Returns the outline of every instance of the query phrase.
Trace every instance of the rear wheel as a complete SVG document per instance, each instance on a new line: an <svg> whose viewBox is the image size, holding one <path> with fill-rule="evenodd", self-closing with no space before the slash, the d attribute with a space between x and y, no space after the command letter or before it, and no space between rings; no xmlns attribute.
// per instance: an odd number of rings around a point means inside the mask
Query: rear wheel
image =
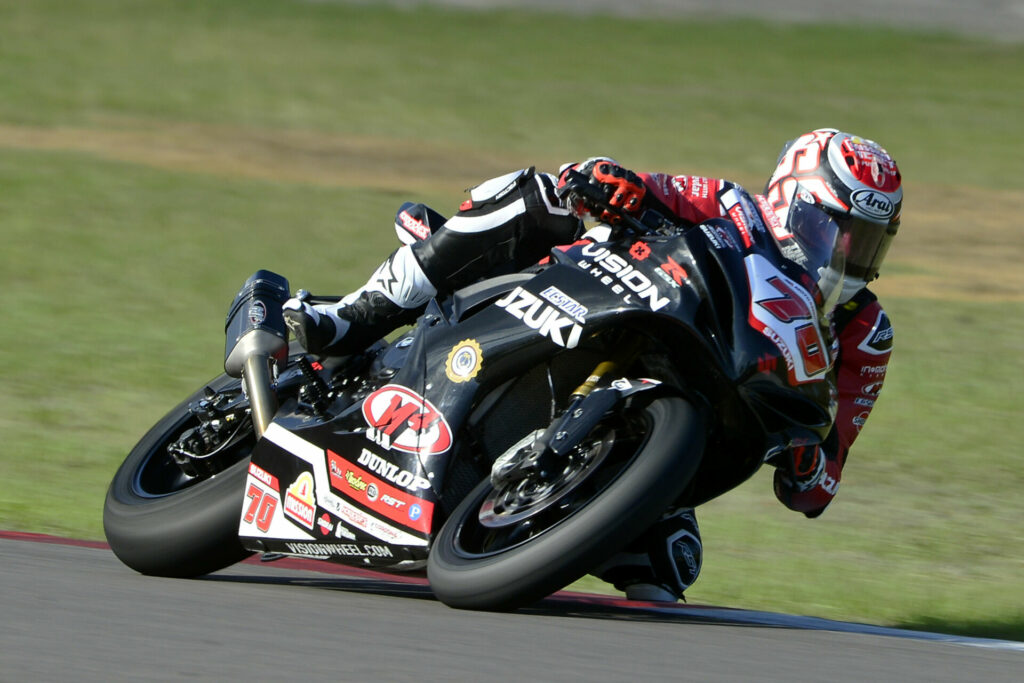
<svg viewBox="0 0 1024 683"><path fill-rule="evenodd" d="M144 574L172 577L192 577L212 572L234 564L251 554L241 546L237 534L247 466L255 438L250 429L221 453L217 472L209 476L189 476L178 466L167 447L200 422L188 407L205 395L205 388L177 406L149 431L132 450L113 478L104 504L104 530L112 550L123 563ZM222 374L208 386L215 391L228 393L241 391L239 382Z"/></svg>
<svg viewBox="0 0 1024 683"><path fill-rule="evenodd" d="M641 393L619 413L602 421L566 460L565 469L558 477L539 480L522 479L496 490L486 479L456 508L435 539L428 562L428 574L434 594L450 607L506 611L536 601L578 579L646 529L675 499L693 475L703 451L705 428L694 406L680 397L663 397L645 401ZM509 449L522 448L523 441Z"/></svg>

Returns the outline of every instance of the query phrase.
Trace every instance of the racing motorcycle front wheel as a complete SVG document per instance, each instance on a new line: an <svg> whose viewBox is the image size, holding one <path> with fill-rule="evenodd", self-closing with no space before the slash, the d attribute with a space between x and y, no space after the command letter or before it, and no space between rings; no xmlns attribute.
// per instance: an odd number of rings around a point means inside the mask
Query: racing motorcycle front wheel
<svg viewBox="0 0 1024 683"><path fill-rule="evenodd" d="M706 429L697 409L688 400L673 395L650 399L632 398L623 409L603 419L574 449L555 478L546 472L495 485L486 478L456 507L434 541L428 561L428 576L433 593L444 603L454 608L505 611L533 603L582 577L645 530L671 505L693 476L703 452ZM520 449L531 440L529 435L511 448Z"/></svg>
<svg viewBox="0 0 1024 683"><path fill-rule="evenodd" d="M133 449L115 474L106 496L103 519L105 535L112 550L123 563L142 574L182 578L203 575L234 564L252 554L243 548L237 536L241 505L250 453L256 442L251 426L241 421L215 453L216 462L200 463L201 471L184 470L167 447L186 442L191 433L198 439L201 420L192 407L204 399L230 403L236 412L244 412L246 405L239 381L223 375L180 404L149 430Z"/></svg>

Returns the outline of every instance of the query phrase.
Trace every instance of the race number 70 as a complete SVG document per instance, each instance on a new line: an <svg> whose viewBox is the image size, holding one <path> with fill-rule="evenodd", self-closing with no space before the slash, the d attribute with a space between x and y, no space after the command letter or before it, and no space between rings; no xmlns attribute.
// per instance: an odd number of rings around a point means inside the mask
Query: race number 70
<svg viewBox="0 0 1024 683"><path fill-rule="evenodd" d="M250 483L246 496L250 501L242 521L248 524L255 524L256 528L266 534L270 528L274 513L279 503L278 498L272 494L264 492L256 483Z"/></svg>

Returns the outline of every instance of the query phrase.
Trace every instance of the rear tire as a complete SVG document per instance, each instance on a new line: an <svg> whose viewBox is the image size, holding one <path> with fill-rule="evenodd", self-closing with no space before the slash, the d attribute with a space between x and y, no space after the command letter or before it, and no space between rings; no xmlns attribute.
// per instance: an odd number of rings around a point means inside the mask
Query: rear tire
<svg viewBox="0 0 1024 683"><path fill-rule="evenodd" d="M106 537L115 555L128 566L143 574L170 577L193 577L209 573L234 564L253 553L242 547L237 535L249 457L255 442L253 436L238 446L238 461L212 477L193 483L188 483L165 448L195 421L187 406L202 395L201 390L173 409L145 435L132 450L115 475L106 495L103 520ZM223 389L238 381L223 374L208 385L215 390Z"/></svg>
<svg viewBox="0 0 1024 683"><path fill-rule="evenodd" d="M526 539L509 540L498 538L481 524L479 514L483 501L493 491L489 480L482 481L458 506L438 534L428 560L428 575L433 592L444 604L462 609L509 610L537 601L583 576L643 531L667 509L692 478L704 449L705 428L695 407L680 397L662 397L637 410L647 427L645 436L635 451L625 458L625 465L608 475L609 481L585 501L566 504L573 511L544 525L543 517L529 522L536 528L524 532Z"/></svg>

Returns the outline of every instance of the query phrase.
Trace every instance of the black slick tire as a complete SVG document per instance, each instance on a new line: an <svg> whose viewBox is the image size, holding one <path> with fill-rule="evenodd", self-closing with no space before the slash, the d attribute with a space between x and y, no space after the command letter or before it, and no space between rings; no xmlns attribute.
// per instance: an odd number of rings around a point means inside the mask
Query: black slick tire
<svg viewBox="0 0 1024 683"><path fill-rule="evenodd" d="M464 525L479 524L476 517L482 501L491 489L486 479L458 506L437 535L428 560L428 575L433 592L443 603L456 608L503 611L530 604L575 581L647 528L669 507L693 476L704 448L705 428L696 408L682 397L659 397L643 408L651 425L649 436L630 465L620 473L614 481L578 511L527 542L495 553L475 555L461 550L460 541Z"/></svg>
<svg viewBox="0 0 1024 683"><path fill-rule="evenodd" d="M234 464L216 475L186 488L154 493L148 490L144 482L150 471L175 467L166 451L166 445L177 438L190 419L188 403L199 396L198 392L170 412L151 429L132 450L115 475L106 495L103 518L105 534L111 549L124 564L143 574L170 577L193 577L209 573L234 564L252 554L241 545L237 535L249 458L247 454ZM216 389L234 381L223 375L209 385Z"/></svg>

